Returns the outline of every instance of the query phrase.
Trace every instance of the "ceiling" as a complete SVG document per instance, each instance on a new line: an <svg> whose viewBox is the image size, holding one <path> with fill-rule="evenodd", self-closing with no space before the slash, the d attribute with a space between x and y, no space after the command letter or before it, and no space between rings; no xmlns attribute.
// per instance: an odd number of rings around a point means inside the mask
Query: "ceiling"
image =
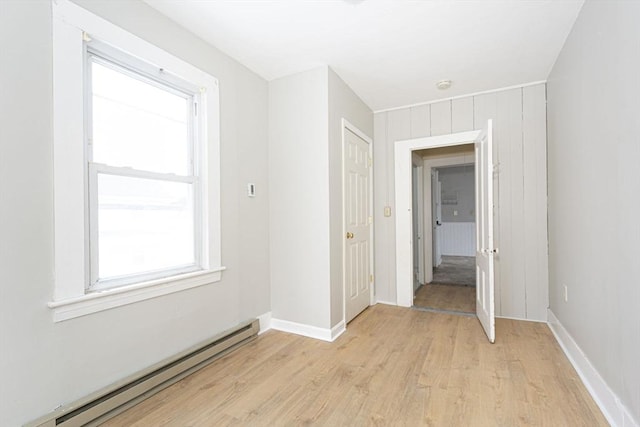
<svg viewBox="0 0 640 427"><path fill-rule="evenodd" d="M271 80L327 64L375 111L527 83L546 79L582 5L583 0L272 0L143 0L148 4L237 60L267 80ZM436 89L436 83L444 79L452 80L451 88L444 91Z"/></svg>

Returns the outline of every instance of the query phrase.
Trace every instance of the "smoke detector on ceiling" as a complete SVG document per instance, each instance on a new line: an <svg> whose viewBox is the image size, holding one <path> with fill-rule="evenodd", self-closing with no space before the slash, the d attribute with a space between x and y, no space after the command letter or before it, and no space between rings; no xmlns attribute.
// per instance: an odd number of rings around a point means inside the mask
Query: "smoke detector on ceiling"
<svg viewBox="0 0 640 427"><path fill-rule="evenodd" d="M450 81L452 80L442 80L436 83L436 87L440 90L445 90L451 87L452 82Z"/></svg>

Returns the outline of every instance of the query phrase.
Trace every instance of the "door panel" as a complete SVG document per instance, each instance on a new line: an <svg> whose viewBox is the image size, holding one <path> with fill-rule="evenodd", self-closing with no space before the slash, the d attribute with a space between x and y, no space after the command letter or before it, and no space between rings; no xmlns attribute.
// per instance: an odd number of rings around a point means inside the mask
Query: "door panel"
<svg viewBox="0 0 640 427"><path fill-rule="evenodd" d="M486 127L475 142L476 169L476 299L476 309L477 315L490 342L495 342L494 270L494 258L496 251L493 240L493 171L492 148L492 121L489 120Z"/></svg>
<svg viewBox="0 0 640 427"><path fill-rule="evenodd" d="M371 282L370 259L371 250L370 239L370 208L370 179L369 144L364 140L349 130L345 128L344 165L344 171L345 183L344 187L345 243L345 319L347 323L370 305L370 290Z"/></svg>

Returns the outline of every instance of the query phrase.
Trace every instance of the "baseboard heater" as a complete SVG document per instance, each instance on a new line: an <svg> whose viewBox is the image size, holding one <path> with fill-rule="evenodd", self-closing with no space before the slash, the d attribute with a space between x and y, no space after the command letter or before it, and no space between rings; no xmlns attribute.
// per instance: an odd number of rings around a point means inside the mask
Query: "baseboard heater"
<svg viewBox="0 0 640 427"><path fill-rule="evenodd" d="M29 423L25 427L46 427L61 426L65 427L86 426L96 426L121 413L151 396L244 344L256 338L259 331L259 320L253 320L241 324L234 328L221 333L210 339L113 384L74 402L56 409L51 413Z"/></svg>

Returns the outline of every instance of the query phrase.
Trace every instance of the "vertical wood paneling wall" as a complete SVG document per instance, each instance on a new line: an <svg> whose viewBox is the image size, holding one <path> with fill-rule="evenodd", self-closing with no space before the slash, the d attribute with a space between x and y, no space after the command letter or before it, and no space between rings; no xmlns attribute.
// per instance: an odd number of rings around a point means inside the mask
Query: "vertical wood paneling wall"
<svg viewBox="0 0 640 427"><path fill-rule="evenodd" d="M376 299L380 302L396 304L395 264L394 171L393 147L395 141L420 137L441 135L483 128L489 118L494 120L494 161L497 165L497 177L494 181L495 203L495 238L499 253L496 259L496 314L505 317L545 321L548 302L547 212L546 149L546 93L544 84L540 84L425 105L378 113L374 117L374 185L375 273ZM384 206L392 206L392 217L383 217Z"/></svg>

